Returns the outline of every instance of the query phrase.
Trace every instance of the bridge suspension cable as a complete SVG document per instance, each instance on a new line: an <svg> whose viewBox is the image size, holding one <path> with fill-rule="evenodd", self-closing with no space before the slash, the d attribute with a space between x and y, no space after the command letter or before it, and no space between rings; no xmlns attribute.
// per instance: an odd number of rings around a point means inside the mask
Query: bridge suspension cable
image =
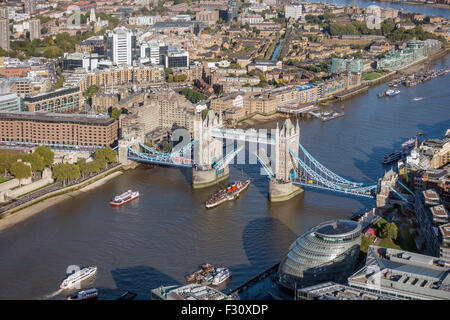
<svg viewBox="0 0 450 320"><path fill-rule="evenodd" d="M227 154L227 155L220 160L213 166L216 170L216 172L219 172L225 168L243 148L245 146L240 146L240 147Z"/></svg>
<svg viewBox="0 0 450 320"><path fill-rule="evenodd" d="M266 156L266 161L264 161L255 151L254 153L257 158L257 160L265 171L269 179L275 176L271 168L268 160Z"/></svg>
<svg viewBox="0 0 450 320"><path fill-rule="evenodd" d="M347 183L337 182L326 178L321 175L322 172L327 176L324 171L322 171L320 167L318 173L300 159L291 149L289 149L291 156L295 159L306 174L306 176L295 180L294 183L303 186L308 187L312 187L332 191L355 195L368 197L372 197L372 190L378 187L375 185L363 186L360 184L356 185L353 183L349 184Z"/></svg>
<svg viewBox="0 0 450 320"><path fill-rule="evenodd" d="M336 174L327 168L318 161L300 144L299 143L300 148L307 158L319 169L325 174L333 180L340 183L348 185L355 185L353 186L363 185L362 183L358 183L356 182L350 181Z"/></svg>

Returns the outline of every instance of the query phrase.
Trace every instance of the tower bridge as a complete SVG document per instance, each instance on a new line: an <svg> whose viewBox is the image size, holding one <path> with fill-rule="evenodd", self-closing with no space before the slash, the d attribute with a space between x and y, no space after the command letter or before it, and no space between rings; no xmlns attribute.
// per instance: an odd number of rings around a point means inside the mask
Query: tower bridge
<svg viewBox="0 0 450 320"><path fill-rule="evenodd" d="M222 115L216 115L211 109L203 120L200 113L196 114L194 122L194 137L191 141L189 136L183 137L183 141L178 144L171 153L164 153L146 145L136 139L118 141L119 160L124 164L129 164L135 162L150 163L165 166L191 168L193 173L192 184L194 188L206 188L229 178L229 164L244 148L246 142L259 146L259 151L254 153L257 161L262 167L269 180L268 195L269 200L273 202L284 201L294 197L307 189L335 192L343 194L369 198L374 198L378 185L355 182L336 174L315 159L300 143L300 128L298 122L294 125L288 118L281 127L277 126L270 135L263 131L250 130L244 131L223 128ZM233 141L233 150L224 155L224 140ZM270 161L263 146L271 148ZM234 149L234 141L239 141L238 147Z"/></svg>

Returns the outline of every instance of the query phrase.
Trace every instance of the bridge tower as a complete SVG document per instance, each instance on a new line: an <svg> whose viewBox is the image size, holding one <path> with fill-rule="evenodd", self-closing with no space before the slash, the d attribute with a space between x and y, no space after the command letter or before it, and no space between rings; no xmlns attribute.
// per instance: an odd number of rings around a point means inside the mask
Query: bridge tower
<svg viewBox="0 0 450 320"><path fill-rule="evenodd" d="M281 129L277 126L275 140L275 164L274 177L269 180L269 201L274 202L278 202L288 200L304 191L302 188L292 184L292 180L296 178L297 173L296 164L291 158L290 149L298 156L298 148L300 136L300 130L298 122L294 126L290 119L286 119Z"/></svg>
<svg viewBox="0 0 450 320"><path fill-rule="evenodd" d="M137 162L128 159L128 147L130 147L136 150L139 150L139 147L138 140L134 138L130 138L132 139L120 139L118 142L118 159L121 164L126 168L133 168L137 166Z"/></svg>
<svg viewBox="0 0 450 320"><path fill-rule="evenodd" d="M389 199L391 192L391 188L395 188L396 183L398 178L398 176L392 169L385 173L384 177L379 179L379 191L377 192L376 199L376 206L379 207L384 207L389 204Z"/></svg>
<svg viewBox="0 0 450 320"><path fill-rule="evenodd" d="M211 130L221 128L223 124L222 114L216 115L211 109L207 114L205 119L203 121L200 113L197 113L194 120L194 136L199 139L194 148L194 161L196 165L194 166L193 171L192 183L194 189L201 188L206 188L226 179L229 177L229 167L227 164L221 172L217 172L213 165L223 158L223 142L211 136Z"/></svg>

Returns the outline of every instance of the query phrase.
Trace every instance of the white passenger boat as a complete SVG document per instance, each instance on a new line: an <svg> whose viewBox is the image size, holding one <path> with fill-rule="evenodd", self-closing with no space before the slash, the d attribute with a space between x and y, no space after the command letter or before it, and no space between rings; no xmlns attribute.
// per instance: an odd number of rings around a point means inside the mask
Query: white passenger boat
<svg viewBox="0 0 450 320"><path fill-rule="evenodd" d="M80 270L70 275L64 280L60 286L61 289L69 289L74 287L78 284L84 280L88 279L95 275L97 271L97 266L92 266L94 267L87 267Z"/></svg>
<svg viewBox="0 0 450 320"><path fill-rule="evenodd" d="M222 283L232 276L228 268L223 267L217 267L212 282L213 285L218 285Z"/></svg>

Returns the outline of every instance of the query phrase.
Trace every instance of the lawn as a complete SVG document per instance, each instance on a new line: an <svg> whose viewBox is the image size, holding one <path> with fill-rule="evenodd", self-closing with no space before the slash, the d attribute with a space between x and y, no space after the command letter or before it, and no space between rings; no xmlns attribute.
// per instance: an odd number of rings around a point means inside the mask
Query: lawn
<svg viewBox="0 0 450 320"><path fill-rule="evenodd" d="M10 178L0 177L0 183L6 182L6 181L10 180Z"/></svg>
<svg viewBox="0 0 450 320"><path fill-rule="evenodd" d="M391 248L395 249L402 250L402 248L394 243L391 239L387 238L386 238L382 240L381 240L379 244L377 244L381 247L387 248Z"/></svg>
<svg viewBox="0 0 450 320"><path fill-rule="evenodd" d="M407 226L402 226L399 230L399 241L404 249L411 252L418 252L418 250L415 243L413 238Z"/></svg>
<svg viewBox="0 0 450 320"><path fill-rule="evenodd" d="M382 75L380 73L376 72L371 72L364 74L362 77L363 80L373 80L378 78Z"/></svg>

